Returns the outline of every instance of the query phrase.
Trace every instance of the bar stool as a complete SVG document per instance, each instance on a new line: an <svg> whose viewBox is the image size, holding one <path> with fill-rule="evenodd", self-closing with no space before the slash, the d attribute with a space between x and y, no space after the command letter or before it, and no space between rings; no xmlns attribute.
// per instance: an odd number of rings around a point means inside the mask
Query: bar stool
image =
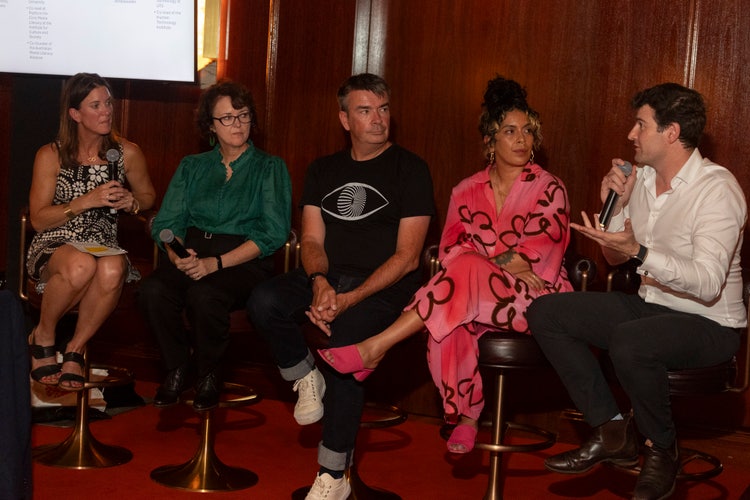
<svg viewBox="0 0 750 500"><path fill-rule="evenodd" d="M199 412L201 419L201 440L196 452L192 459L182 464L176 465L165 465L152 470L150 476L153 481L168 487L197 492L212 492L231 491L249 488L258 482L258 475L246 469L226 465L219 459L214 450L215 434L213 427L213 421L215 408L207 411ZM222 394L222 399L219 403L219 408L237 408L255 404L261 401L260 396L252 389L244 385L224 382ZM186 398L183 403L192 405L192 399ZM226 398L227 395L235 395L235 398Z"/></svg>
<svg viewBox="0 0 750 500"><path fill-rule="evenodd" d="M132 459L132 452L124 447L103 444L93 436L88 425L89 393L91 388L108 388L127 384L133 382L133 374L127 369L116 367L90 364L84 350L85 367L84 372L85 381L83 389L77 392L74 432L61 443L38 446L31 451L34 460L45 465L68 468L80 469L101 468L125 464ZM101 376L91 374L93 369L106 370L107 375Z"/></svg>

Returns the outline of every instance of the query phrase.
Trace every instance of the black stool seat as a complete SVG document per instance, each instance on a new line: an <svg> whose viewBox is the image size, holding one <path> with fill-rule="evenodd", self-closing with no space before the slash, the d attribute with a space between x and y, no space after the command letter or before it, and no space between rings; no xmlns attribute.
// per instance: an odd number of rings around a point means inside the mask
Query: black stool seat
<svg viewBox="0 0 750 500"><path fill-rule="evenodd" d="M511 332L494 331L485 333L479 340L479 365L486 368L503 369L535 369L551 366L535 340L530 335Z"/></svg>
<svg viewBox="0 0 750 500"><path fill-rule="evenodd" d="M674 396L689 396L703 394L715 394L724 392L730 389L737 376L737 360L735 356L732 359L724 363L709 367L677 370L672 370L668 372L670 390L670 394Z"/></svg>

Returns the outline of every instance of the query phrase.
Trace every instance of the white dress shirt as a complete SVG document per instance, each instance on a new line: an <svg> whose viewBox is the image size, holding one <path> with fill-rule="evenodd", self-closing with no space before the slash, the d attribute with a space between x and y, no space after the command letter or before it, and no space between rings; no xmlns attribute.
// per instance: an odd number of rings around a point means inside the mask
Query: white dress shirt
<svg viewBox="0 0 750 500"><path fill-rule="evenodd" d="M702 315L728 327L742 327L747 325L746 311L742 299L743 283L740 262L740 253L747 214L746 201L742 190L732 173L725 168L705 159L696 148L689 159L672 180L670 189L657 197L655 185L656 173L651 166L638 167L636 182L627 206L610 222L609 231L623 231L625 217L630 217L636 240L648 248L648 254L638 271L642 276L639 294L647 302L663 305L675 310Z"/></svg>

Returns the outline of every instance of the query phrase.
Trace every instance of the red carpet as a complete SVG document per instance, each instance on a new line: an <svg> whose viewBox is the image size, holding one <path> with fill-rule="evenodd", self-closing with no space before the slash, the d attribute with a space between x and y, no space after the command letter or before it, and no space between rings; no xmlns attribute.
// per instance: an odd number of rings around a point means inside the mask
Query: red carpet
<svg viewBox="0 0 750 500"><path fill-rule="evenodd" d="M198 418L190 408L182 405L162 411L148 405L90 425L91 432L102 443L127 447L133 452L133 459L125 465L99 469L77 470L34 464L34 499L103 499L110 500L144 498L173 499L195 498L202 494L165 487L149 479L151 470L163 465L184 463L194 455L200 441ZM411 418L399 426L387 429L361 431L359 439L359 474L367 484L395 492L405 499L481 499L487 487L488 453L480 451L457 457L447 454L436 422ZM217 410L214 422L217 431L215 450L219 459L227 465L249 469L259 476L258 484L244 490L216 493L221 498L289 499L293 491L312 482L317 469L316 459L320 430L318 425L298 427L293 420L291 404L263 399L259 404L243 408ZM582 476L565 476L548 472L542 467L543 458L572 446L560 444L548 450L532 454L506 454L506 480L503 490L505 499L613 499L630 498L635 478L605 467L599 467ZM725 472L712 480L701 483L679 483L673 499L739 499L750 483L750 471L725 462ZM34 446L63 441L72 430L35 424L32 436ZM142 396L151 397L156 384L138 382L136 389Z"/></svg>

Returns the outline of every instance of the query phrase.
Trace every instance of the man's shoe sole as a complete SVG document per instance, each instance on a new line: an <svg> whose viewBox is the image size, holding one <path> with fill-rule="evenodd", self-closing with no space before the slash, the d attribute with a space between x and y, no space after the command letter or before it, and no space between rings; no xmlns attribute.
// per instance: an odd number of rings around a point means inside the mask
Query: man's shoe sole
<svg viewBox="0 0 750 500"><path fill-rule="evenodd" d="M556 473L573 475L577 474L581 474L589 471L596 466L602 464L610 464L626 468L636 466L639 462L638 456L634 458L612 459L606 459L593 463L589 467L582 469L560 469L549 466L545 461L544 465L546 469Z"/></svg>

